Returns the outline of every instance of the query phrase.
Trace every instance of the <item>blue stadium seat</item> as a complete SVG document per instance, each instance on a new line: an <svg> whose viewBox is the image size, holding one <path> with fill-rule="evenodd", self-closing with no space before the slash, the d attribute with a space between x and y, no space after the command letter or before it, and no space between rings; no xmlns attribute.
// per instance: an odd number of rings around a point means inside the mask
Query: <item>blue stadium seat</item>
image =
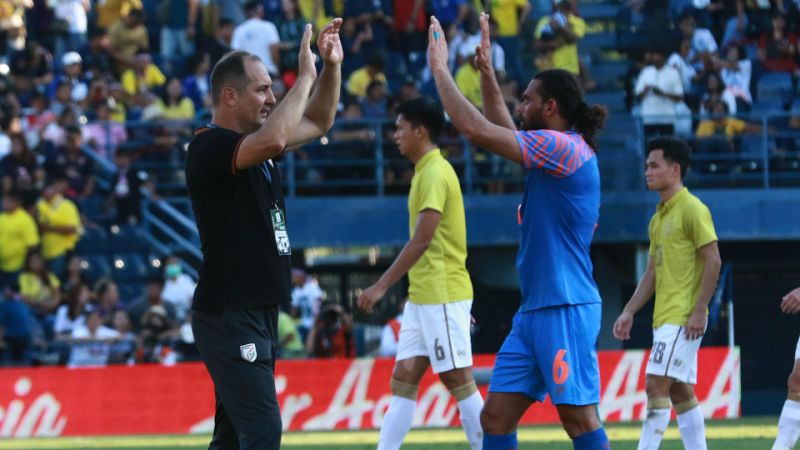
<svg viewBox="0 0 800 450"><path fill-rule="evenodd" d="M106 255L100 254L90 254L81 256L85 259L82 265L82 270L87 275L89 282L93 283L100 278L110 276L111 274L111 265Z"/></svg>
<svg viewBox="0 0 800 450"><path fill-rule="evenodd" d="M76 249L79 253L96 252L104 251L108 245L108 235L105 228L98 226L86 226L84 230L83 234L77 244Z"/></svg>
<svg viewBox="0 0 800 450"><path fill-rule="evenodd" d="M126 305L142 297L144 293L145 289L145 283L139 281L134 282L123 282L118 284L120 296L121 301Z"/></svg>
<svg viewBox="0 0 800 450"><path fill-rule="evenodd" d="M109 232L110 242L113 246L114 250L118 251L123 250L144 250L149 247L145 238L145 232L142 227L124 224L122 225L114 225L110 227Z"/></svg>
<svg viewBox="0 0 800 450"><path fill-rule="evenodd" d="M792 89L792 82L791 77L788 73L768 72L762 75L758 82L757 92L759 101L780 100L782 101L790 96Z"/></svg>
<svg viewBox="0 0 800 450"><path fill-rule="evenodd" d="M114 280L137 280L142 281L148 276L148 265L143 255L139 253L128 253L126 254L115 254L112 256L113 276Z"/></svg>

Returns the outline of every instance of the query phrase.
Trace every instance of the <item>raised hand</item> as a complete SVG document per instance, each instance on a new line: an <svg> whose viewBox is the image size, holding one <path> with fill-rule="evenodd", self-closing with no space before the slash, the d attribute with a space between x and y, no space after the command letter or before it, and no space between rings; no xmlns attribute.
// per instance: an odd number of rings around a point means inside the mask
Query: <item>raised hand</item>
<svg viewBox="0 0 800 450"><path fill-rule="evenodd" d="M429 29L429 39L428 54L429 64L431 69L447 68L449 53L445 33L435 16L431 16L431 23Z"/></svg>
<svg viewBox="0 0 800 450"><path fill-rule="evenodd" d="M481 73L488 74L493 72L492 57L492 53L490 35L489 15L484 12L481 12L479 19L481 34L480 46L476 47L475 58L475 63L476 67Z"/></svg>
<svg viewBox="0 0 800 450"><path fill-rule="evenodd" d="M324 63L332 65L341 64L343 60L343 50L339 35L339 31L343 21L341 18L336 18L320 31L317 42L318 47Z"/></svg>
<svg viewBox="0 0 800 450"><path fill-rule="evenodd" d="M312 28L311 24L306 24L306 25L300 46L298 62L298 77L309 77L312 81L316 79L317 73L315 63L315 55L311 52L310 43L312 35Z"/></svg>

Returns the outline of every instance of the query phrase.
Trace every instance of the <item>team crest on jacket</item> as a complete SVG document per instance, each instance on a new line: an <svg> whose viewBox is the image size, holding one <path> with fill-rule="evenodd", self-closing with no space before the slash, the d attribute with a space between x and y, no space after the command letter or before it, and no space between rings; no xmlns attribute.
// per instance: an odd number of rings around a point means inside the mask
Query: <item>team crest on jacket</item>
<svg viewBox="0 0 800 450"><path fill-rule="evenodd" d="M254 343L248 343L240 346L240 350L242 358L246 361L250 362L254 362L257 358L257 354L256 347Z"/></svg>

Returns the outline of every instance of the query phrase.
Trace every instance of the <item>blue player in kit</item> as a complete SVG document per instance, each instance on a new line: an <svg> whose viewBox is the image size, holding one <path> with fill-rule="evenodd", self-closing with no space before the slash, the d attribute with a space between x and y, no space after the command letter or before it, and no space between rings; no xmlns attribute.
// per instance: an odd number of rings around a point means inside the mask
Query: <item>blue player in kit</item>
<svg viewBox="0 0 800 450"><path fill-rule="evenodd" d="M541 402L549 395L576 450L599 450L612 448L596 413L600 397L600 381L596 344L601 322L601 299L593 278L589 249L599 216L600 200L600 181L594 137L604 124L607 113L604 107L586 104L576 78L564 70L548 70L537 74L527 87L517 111L522 126L518 131L508 111L492 68L488 16L482 13L481 18L482 44L476 50L476 64L480 72L485 117L467 101L457 88L447 67L447 46L440 23L432 16L429 34L429 62L441 100L454 125L472 143L519 164L526 170L525 193L518 212L521 240L517 261L522 297L521 306L513 321L512 329L498 354L481 419L484 435L484 450L517 448L516 425L532 402Z"/></svg>

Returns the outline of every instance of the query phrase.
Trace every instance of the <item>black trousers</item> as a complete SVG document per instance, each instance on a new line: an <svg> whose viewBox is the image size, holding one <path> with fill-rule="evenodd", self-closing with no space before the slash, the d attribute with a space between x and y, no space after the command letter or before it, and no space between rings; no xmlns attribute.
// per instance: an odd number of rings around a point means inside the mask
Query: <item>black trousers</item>
<svg viewBox="0 0 800 450"><path fill-rule="evenodd" d="M258 309L224 310L222 315L212 315L195 311L192 318L192 327L198 351L210 374L215 387L216 406L214 431L209 450L276 450L280 448L282 425L275 387L274 371L277 337L278 307L265 307Z"/></svg>

